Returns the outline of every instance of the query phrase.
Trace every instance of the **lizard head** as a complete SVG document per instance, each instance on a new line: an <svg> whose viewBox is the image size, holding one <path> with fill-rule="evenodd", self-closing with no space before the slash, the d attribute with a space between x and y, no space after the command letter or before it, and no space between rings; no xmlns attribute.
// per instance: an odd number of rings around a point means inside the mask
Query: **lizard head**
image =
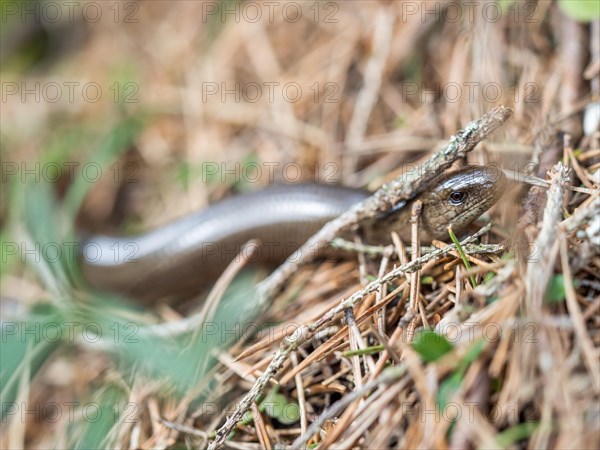
<svg viewBox="0 0 600 450"><path fill-rule="evenodd" d="M431 238L444 239L448 237L447 227L451 224L454 233L460 233L466 229L468 225L497 202L504 192L507 182L506 176L498 166L467 166L459 170L446 174L436 181L429 190L423 193L420 198L423 203L423 209L421 220L423 229Z"/></svg>

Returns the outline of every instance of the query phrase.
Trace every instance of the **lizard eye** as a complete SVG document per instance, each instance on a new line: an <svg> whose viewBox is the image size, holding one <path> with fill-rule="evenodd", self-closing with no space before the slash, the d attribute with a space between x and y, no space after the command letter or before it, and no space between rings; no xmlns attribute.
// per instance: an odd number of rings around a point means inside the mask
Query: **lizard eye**
<svg viewBox="0 0 600 450"><path fill-rule="evenodd" d="M450 193L449 200L450 203L455 206L461 205L464 202L467 197L467 193L462 191L454 191Z"/></svg>

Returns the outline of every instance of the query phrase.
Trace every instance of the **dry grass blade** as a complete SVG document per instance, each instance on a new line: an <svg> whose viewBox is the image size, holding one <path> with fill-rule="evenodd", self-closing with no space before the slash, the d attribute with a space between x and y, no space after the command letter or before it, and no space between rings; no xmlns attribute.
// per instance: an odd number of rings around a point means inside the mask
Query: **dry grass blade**
<svg viewBox="0 0 600 450"><path fill-rule="evenodd" d="M553 269L554 262L558 252L558 226L560 221L561 209L563 201L564 187L569 181L569 168L560 163L554 168L551 187L547 194L548 198L544 214L542 226L534 245L541 253L540 257L532 260L528 266L526 279L528 296L527 306L533 316L541 316L542 303Z"/></svg>
<svg viewBox="0 0 600 450"><path fill-rule="evenodd" d="M584 360L589 371L595 392L600 394L600 366L598 349L595 349L593 343L588 334L583 316L579 306L573 286L573 280L569 264L569 260L566 237L563 234L560 238L560 243L561 263L565 280L564 286L567 305L571 319L573 322L576 335L584 356Z"/></svg>
<svg viewBox="0 0 600 450"><path fill-rule="evenodd" d="M234 412L217 432L215 440L210 444L209 449L216 449L223 443L226 437L255 400L263 391L270 378L280 369L292 351L302 344L316 331L345 309L359 303L369 295L377 291L381 285L420 268L427 262L443 255L456 248L453 243L442 249L436 250L420 258L389 272L384 276L370 283L364 288L343 301L337 306L328 311L322 318L311 324L300 327L290 338L286 338L281 347L265 371L254 384L252 388L246 395ZM462 241L463 245L472 242L489 230L492 226L486 226L478 232Z"/></svg>

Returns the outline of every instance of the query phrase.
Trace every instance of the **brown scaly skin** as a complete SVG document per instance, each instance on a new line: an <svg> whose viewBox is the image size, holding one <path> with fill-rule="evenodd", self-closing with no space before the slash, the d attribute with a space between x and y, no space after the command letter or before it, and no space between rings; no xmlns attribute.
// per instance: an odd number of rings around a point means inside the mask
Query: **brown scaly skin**
<svg viewBox="0 0 600 450"><path fill-rule="evenodd" d="M488 166L467 166L459 170L440 176L432 182L431 187L419 195L411 202L403 206L396 212L389 213L370 224L365 230L366 239L370 242L389 240L384 237L393 231L397 232L403 240L409 242L411 238L410 220L411 216L412 202L418 200L422 201L422 210L420 218L419 235L421 240L427 242L433 239L448 240L448 226L452 225L453 231L457 234L464 232L470 224L499 200L505 190L507 182L505 175L498 167Z"/></svg>

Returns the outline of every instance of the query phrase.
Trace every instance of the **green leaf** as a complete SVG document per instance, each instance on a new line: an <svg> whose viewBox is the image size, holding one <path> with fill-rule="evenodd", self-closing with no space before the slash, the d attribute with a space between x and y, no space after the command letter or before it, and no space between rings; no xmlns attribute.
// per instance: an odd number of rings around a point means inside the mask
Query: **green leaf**
<svg viewBox="0 0 600 450"><path fill-rule="evenodd" d="M397 116L394 121L393 126L395 128L403 128L406 124L407 122L405 118L401 116Z"/></svg>
<svg viewBox="0 0 600 450"><path fill-rule="evenodd" d="M253 415L251 410L247 410L243 415L241 420L240 421L241 424L244 425L249 425L253 423L254 419Z"/></svg>
<svg viewBox="0 0 600 450"><path fill-rule="evenodd" d="M496 273L494 272L488 272L484 277L483 284L486 284L492 280L496 275Z"/></svg>
<svg viewBox="0 0 600 450"><path fill-rule="evenodd" d="M69 435L76 442L72 442L70 448L83 449L115 448L118 434L114 428L119 426L121 420L137 420L136 414L139 410L139 406L134 403L128 402L127 394L122 388L115 385L108 385L99 392L93 402L86 402L82 412L81 421L74 424Z"/></svg>
<svg viewBox="0 0 600 450"><path fill-rule="evenodd" d="M363 348L365 349L359 349L347 351L341 354L345 357L350 357L358 355L358 356L374 354L374 353L378 353L386 349L384 345L374 345L374 346Z"/></svg>
<svg viewBox="0 0 600 450"><path fill-rule="evenodd" d="M518 3L517 0L500 0L500 6L503 12L505 13L516 3Z"/></svg>
<svg viewBox="0 0 600 450"><path fill-rule="evenodd" d="M453 348L452 344L444 337L430 330L422 330L416 335L412 345L413 349L418 353L425 362L433 362L452 350Z"/></svg>
<svg viewBox="0 0 600 450"><path fill-rule="evenodd" d="M557 304L562 303L565 299L565 282L564 278L562 274L555 274L551 279L548 286L546 293L545 299L546 303L551 304Z"/></svg>
<svg viewBox="0 0 600 450"><path fill-rule="evenodd" d="M582 22L590 22L593 20L600 18L600 2L597 0L559 0L558 5L565 15L574 20Z"/></svg>
<svg viewBox="0 0 600 450"><path fill-rule="evenodd" d="M461 387L464 376L464 374L468 368L479 356L484 349L485 349L486 343L482 338L472 344L465 355L459 363L454 373L441 383L437 396L437 399L440 411L443 411L450 402L454 395Z"/></svg>
<svg viewBox="0 0 600 450"><path fill-rule="evenodd" d="M469 262L463 249L458 240L451 227L448 227L448 232L451 239L456 246L458 252L460 256L467 271L470 271L471 267ZM473 288L477 287L477 283L473 274L469 275L471 283Z"/></svg>
<svg viewBox="0 0 600 450"><path fill-rule="evenodd" d="M240 273L226 290L217 310L212 318L203 323L195 330L175 337L164 335L151 335L145 332L144 326L128 319L116 316L105 308L92 310L87 319L101 326L102 335L118 344L122 372L135 376L143 373L153 379L163 380L170 390L177 395L185 395L201 382L206 385L205 378L216 362L215 353L226 347L245 333L253 332L256 328L252 325L257 313L255 289L257 271L248 270ZM107 304L106 299L98 303L103 305ZM210 386L206 386L206 391L211 391Z"/></svg>
<svg viewBox="0 0 600 450"><path fill-rule="evenodd" d="M437 393L437 406L440 412L444 411L448 405L451 401L456 392L460 390L462 383L463 379L463 375L462 371L460 371L452 374L452 375L442 382Z"/></svg>
<svg viewBox="0 0 600 450"><path fill-rule="evenodd" d="M292 425L300 420L300 410L298 404L294 402L287 402L275 418L284 425Z"/></svg>
<svg viewBox="0 0 600 450"><path fill-rule="evenodd" d="M119 157L123 153L128 150L143 128L143 119L139 117L129 117L123 119L120 123L110 130L93 152L93 158L86 163L86 167L95 168L100 172ZM74 181L65 195L64 206L66 212L73 222L87 193L92 186L95 175L90 175L83 172L77 174Z"/></svg>
<svg viewBox="0 0 600 450"><path fill-rule="evenodd" d="M0 277L6 275L11 269L19 260L20 256L19 255L18 246L5 230L0 230L0 248L2 248L2 254L0 264Z"/></svg>
<svg viewBox="0 0 600 450"><path fill-rule="evenodd" d="M430 276L425 276L421 278L421 284L424 285L432 285L434 281L434 277Z"/></svg>
<svg viewBox="0 0 600 450"><path fill-rule="evenodd" d="M479 339L471 345L469 349L461 362L465 370L471 364L475 361L486 347L486 341L483 339Z"/></svg>
<svg viewBox="0 0 600 450"><path fill-rule="evenodd" d="M193 169L190 164L186 162L182 162L175 170L175 177L174 175L175 180L181 184L182 187L186 192L189 188L190 184L190 180L193 178L192 173ZM209 180L210 183L213 180Z"/></svg>
<svg viewBox="0 0 600 450"><path fill-rule="evenodd" d="M286 396L272 389L261 403L259 409L265 412L268 416L276 419L281 423L285 425L290 425L296 423L300 418L300 412L298 404L294 401L290 401Z"/></svg>
<svg viewBox="0 0 600 450"><path fill-rule="evenodd" d="M488 305L489 305L497 301L498 299L498 297L496 296L489 296L491 297L487 297L486 300L485 304Z"/></svg>
<svg viewBox="0 0 600 450"><path fill-rule="evenodd" d="M59 347L61 343L61 337L67 334L60 326L66 321L50 307L50 312L42 314L33 314L24 320L13 320L4 316L1 327L2 335L2 341L0 355L0 396L2 400L2 420L8 420L12 414L10 408L17 397L23 375L30 377L25 381L29 382L39 371L45 362Z"/></svg>
<svg viewBox="0 0 600 450"><path fill-rule="evenodd" d="M519 441L523 440L531 436L538 427L540 423L534 422L527 422L518 424L501 432L496 435L496 440L501 448L507 448L512 446Z"/></svg>
<svg viewBox="0 0 600 450"><path fill-rule="evenodd" d="M68 250L63 246L64 226L65 221L49 183L43 182L41 183L27 183L20 192L23 204L28 206L21 208L19 215L27 231L19 243L21 247L21 260L27 265L33 269L47 290L62 301L69 298L68 291L68 262L74 263L73 252Z"/></svg>

